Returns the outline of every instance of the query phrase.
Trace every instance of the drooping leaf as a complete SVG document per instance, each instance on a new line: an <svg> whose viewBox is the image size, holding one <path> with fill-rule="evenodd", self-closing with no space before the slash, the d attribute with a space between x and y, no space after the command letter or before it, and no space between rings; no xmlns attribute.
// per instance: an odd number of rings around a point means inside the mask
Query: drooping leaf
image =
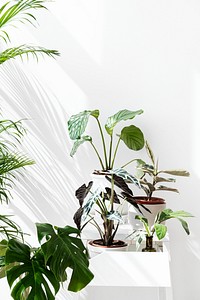
<svg viewBox="0 0 200 300"><path fill-rule="evenodd" d="M177 181L173 178L165 178L158 176L160 177L156 176L156 183L163 182L175 182Z"/></svg>
<svg viewBox="0 0 200 300"><path fill-rule="evenodd" d="M140 183L138 179L126 171L125 169L120 168L118 169L111 170L109 171L111 175L112 174L117 175L117 176L122 178L128 183L132 183L139 187L140 189Z"/></svg>
<svg viewBox="0 0 200 300"><path fill-rule="evenodd" d="M68 129L69 135L72 140L75 140L80 139L85 131L86 128L89 120L89 117L92 116L96 118L98 118L99 114L99 110L92 110L94 111L88 110L86 110L79 113L80 114L72 115L70 118L68 122Z"/></svg>
<svg viewBox="0 0 200 300"><path fill-rule="evenodd" d="M111 188L107 187L105 187L106 193L101 193L101 197L105 200L110 200L111 198L112 191ZM114 190L113 195L113 203L120 204L120 202L116 192Z"/></svg>
<svg viewBox="0 0 200 300"><path fill-rule="evenodd" d="M105 123L105 128L108 134L111 135L113 134L113 130L116 125L121 121L124 121L132 119L136 116L142 114L143 112L143 110L132 111L124 109L125 110L121 110L112 116L110 116L107 120L106 125Z"/></svg>
<svg viewBox="0 0 200 300"><path fill-rule="evenodd" d="M157 188L154 190L159 191L169 191L179 193L179 191L175 188L168 187L164 186L160 185L162 186L155 187Z"/></svg>
<svg viewBox="0 0 200 300"><path fill-rule="evenodd" d="M75 195L76 197L79 201L80 206L82 207L84 199L85 199L91 189L91 188L93 184L93 183L91 180L88 184L88 186L87 186L84 184L76 190Z"/></svg>
<svg viewBox="0 0 200 300"><path fill-rule="evenodd" d="M184 170L160 170L159 173L164 173L177 176L183 176L187 177L191 175L190 174L188 171Z"/></svg>
<svg viewBox="0 0 200 300"><path fill-rule="evenodd" d="M37 224L38 238L40 242L43 238L47 241L41 245L42 250L44 254L45 262L49 265L50 269L58 280L62 282L66 277L66 270L68 267L72 269L72 273L68 287L70 291L76 292L80 290L86 286L92 279L93 275L88 268L89 262L87 256L87 251L84 245L81 240L77 235L81 235L79 230L69 226L62 228L57 228L57 234L51 224Z"/></svg>
<svg viewBox="0 0 200 300"><path fill-rule="evenodd" d="M144 137L142 131L137 127L133 125L129 125L131 126L125 127L123 128L121 132L120 137L129 149L136 151L141 150L144 146Z"/></svg>
<svg viewBox="0 0 200 300"><path fill-rule="evenodd" d="M9 48L2 52L0 52L0 64L2 64L11 59L14 59L19 56L22 60L24 56L25 57L28 59L30 55L37 60L38 60L39 55L44 55L44 54L50 57L59 56L59 52L56 50L51 50L41 47L37 46L23 45L19 45L21 46Z"/></svg>
<svg viewBox="0 0 200 300"><path fill-rule="evenodd" d="M88 136L83 136L79 139L75 140L75 141L72 148L71 153L70 151L70 155L72 158L77 151L80 145L81 145L86 142L91 142L92 140L92 138L91 137L87 135Z"/></svg>
<svg viewBox="0 0 200 300"><path fill-rule="evenodd" d="M60 286L59 282L45 264L44 257L41 251L36 252L33 257L31 254L31 250L29 246L23 244L16 240L10 240L8 244L9 247L6 253L6 264L15 263L17 262L21 264L12 267L7 273L7 278L9 285L12 289L11 295L15 300L19 300L23 298L24 294L28 292L28 296L27 299L55 300L55 295L58 291ZM17 278L20 281L16 282Z"/></svg>
<svg viewBox="0 0 200 300"><path fill-rule="evenodd" d="M79 207L77 211L75 213L73 217L73 219L78 229L81 230L81 223L83 212L83 210L84 212L83 207Z"/></svg>
<svg viewBox="0 0 200 300"><path fill-rule="evenodd" d="M115 174L112 175L114 181L114 185L115 185L125 192L131 195L133 195L133 192L132 191L128 186L125 181L122 177L118 176ZM111 182L111 178L109 176L105 176L106 179Z"/></svg>
<svg viewBox="0 0 200 300"><path fill-rule="evenodd" d="M160 240L164 238L167 232L167 227L163 224L161 224L155 223L154 226L155 231L158 238Z"/></svg>
<svg viewBox="0 0 200 300"><path fill-rule="evenodd" d="M162 222L168 219L173 218L182 218L193 217L193 215L192 214L182 210L178 211L172 211L172 210L168 208L169 209L166 209L162 210L159 214L159 219L158 217L159 222Z"/></svg>

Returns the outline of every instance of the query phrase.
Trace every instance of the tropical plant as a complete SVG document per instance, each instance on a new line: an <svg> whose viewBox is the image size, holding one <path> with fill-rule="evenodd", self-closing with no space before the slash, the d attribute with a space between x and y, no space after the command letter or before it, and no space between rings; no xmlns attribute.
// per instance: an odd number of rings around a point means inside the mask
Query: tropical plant
<svg viewBox="0 0 200 300"><path fill-rule="evenodd" d="M99 110L86 110L79 113L71 116L68 122L68 129L70 137L74 142L70 155L73 156L76 152L80 145L86 142L90 143L97 156L100 163L101 169L104 171L112 170L113 169L119 147L121 141L123 141L128 148L136 151L142 149L144 145L144 137L142 131L137 127L133 125L128 126L123 128L119 134L117 134L117 141L114 146L114 129L116 125L122 121L126 121L130 120L143 113L141 109L136 111L132 111L125 109L119 111L115 114L109 117L105 125L105 130L108 135L109 139L107 147L106 146L106 141L102 126L99 117L100 113ZM85 133L88 123L90 117L93 117L97 123L102 144L103 150L102 155L95 145L93 140L90 135L85 135Z"/></svg>
<svg viewBox="0 0 200 300"><path fill-rule="evenodd" d="M110 246L115 244L115 237L120 223L123 223L122 212L122 208L126 197L123 197L123 192L126 193L133 195L126 182L126 181L131 182L137 184L134 178L124 170L120 169L121 170L114 170L106 171L104 174L106 178L110 183L111 186L107 186L103 189L99 187L92 191L93 181L90 181L88 185L83 184L80 188L78 188L75 194L79 202L80 207L76 212L74 216L74 221L78 228L78 229L83 230L86 225L90 222L96 228L99 234L99 238L98 243L105 246ZM95 215L91 214L93 207L100 217L101 223ZM141 212L139 205L134 201L132 201L132 205L140 212ZM114 186L117 186L122 192L116 193Z"/></svg>
<svg viewBox="0 0 200 300"><path fill-rule="evenodd" d="M86 110L71 116L68 122L68 129L70 137L74 142L70 155L74 156L79 146L85 142L89 142L98 158L101 168L101 170L94 170L94 174L106 177L111 184L104 189L98 188L92 191L92 186L93 182L90 182L87 187L84 183L76 192L76 197L78 198L80 206L74 216L74 220L78 228L82 230L88 223L92 223L98 230L101 242L104 246L109 246L113 245L115 236L122 218L120 210L121 204L123 204L124 199L121 195L116 193L114 187L118 186L121 190L132 194L126 182L130 182L137 185L138 181L126 171L122 168L114 169L115 162L120 143L122 140L128 148L136 151L142 149L144 145L144 137L142 132L138 127L131 125L123 128L119 134L117 134L117 141L115 141L114 134L115 126L122 121L128 121L143 113L143 110L132 111L124 109L109 117L104 126L105 134L99 116L100 114L99 110ZM95 143L91 136L85 133L90 117L93 117L97 123L97 127L102 145L102 151L99 151L95 145ZM91 210L94 206L97 213L100 217L101 223L91 215ZM139 206L134 202L132 203L139 211ZM106 138L105 133L107 133L108 140Z"/></svg>
<svg viewBox="0 0 200 300"><path fill-rule="evenodd" d="M12 26L16 27L16 24L23 24L28 23L34 25L36 21L36 17L33 15L32 11L36 9L42 9L40 8L46 9L44 4L47 0L22 0L14 1L16 0L11 0L4 3L0 8L0 38L6 43L10 42L10 34L8 33L7 26ZM24 56L28 58L30 54L38 59L38 54L43 54L54 57L60 53L56 50L51 50L41 47L37 46L23 45L19 45L19 46L8 48L0 53L0 64L2 64L8 60L20 56L21 58Z"/></svg>
<svg viewBox="0 0 200 300"><path fill-rule="evenodd" d="M141 215L136 215L135 218L136 219L142 222L144 229L145 230L134 230L132 237L136 240L137 250L142 242L142 241L146 239L146 236L150 237L156 235L158 239L159 240L163 239L166 235L167 231L167 226L163 223L166 221L170 219L177 219L181 224L186 233L189 235L190 233L188 225L184 218L193 217L191 214L182 210L178 211L172 211L171 209L167 208L157 213L154 223L151 227L149 226L147 218Z"/></svg>
<svg viewBox="0 0 200 300"><path fill-rule="evenodd" d="M156 160L153 152L150 146L146 140L145 145L145 146L147 154L150 159L150 163L147 163L141 159L134 159L130 162L123 166L124 169L128 164L132 162L136 162L137 164L136 168L137 170L135 177L139 181L139 185L141 189L145 192L148 200L152 200L151 199L152 196L155 191L170 191L178 193L178 189L171 187L170 187L160 184L164 182L168 183L172 183L176 182L176 179L174 178L163 176L161 174L176 176L182 176L187 177L191 175L188 171L184 170L175 169L171 170L160 170L158 167L158 160Z"/></svg>
<svg viewBox="0 0 200 300"><path fill-rule="evenodd" d="M0 203L4 202L8 203L11 197L11 190L16 181L18 176L21 172L26 166L34 164L34 161L28 158L26 154L23 154L17 151L17 146L16 141L19 145L26 131L23 126L21 121L14 122L11 120L6 119L2 119L0 122ZM20 227L13 221L9 215L0 215L0 235L5 237L9 239L20 235L22 238L22 231Z"/></svg>
<svg viewBox="0 0 200 300"><path fill-rule="evenodd" d="M11 289L11 295L15 300L26 299L34 299L53 300L59 290L62 283L68 280L68 290L75 292L79 291L85 287L93 278L93 275L88 267L89 263L87 251L79 236L80 232L79 230L69 226L62 228L58 227L54 227L50 224L44 223L46 224L36 223L37 229L38 240L41 244L40 247L34 248L15 239L1 242L0 247L0 257L1 273L6 270L7 279ZM72 273L66 272L70 269Z"/></svg>

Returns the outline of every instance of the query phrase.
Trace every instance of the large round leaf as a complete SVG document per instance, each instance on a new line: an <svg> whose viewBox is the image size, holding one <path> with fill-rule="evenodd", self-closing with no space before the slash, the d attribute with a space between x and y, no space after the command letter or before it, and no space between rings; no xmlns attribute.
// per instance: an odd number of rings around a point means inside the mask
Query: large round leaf
<svg viewBox="0 0 200 300"><path fill-rule="evenodd" d="M125 127L122 129L120 137L124 142L127 146L129 148L136 151L141 149L144 147L144 143L145 143L143 134L141 130L137 127L133 125L129 125L131 126Z"/></svg>
<svg viewBox="0 0 200 300"><path fill-rule="evenodd" d="M109 135L112 135L114 127L117 126L115 125L121 121L124 121L132 119L137 115L142 114L143 112L143 110L132 111L125 109L123 110L121 110L112 116L110 116L107 120L106 124L105 125L106 130Z"/></svg>

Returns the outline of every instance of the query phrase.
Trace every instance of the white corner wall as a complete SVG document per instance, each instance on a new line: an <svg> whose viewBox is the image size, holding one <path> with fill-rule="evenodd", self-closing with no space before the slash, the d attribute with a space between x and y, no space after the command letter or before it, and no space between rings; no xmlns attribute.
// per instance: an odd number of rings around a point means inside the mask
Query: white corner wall
<svg viewBox="0 0 200 300"><path fill-rule="evenodd" d="M160 168L183 168L191 171L191 177L177 179L177 185L181 195L166 194L168 206L173 209L183 209L194 214L195 218L189 220L191 235L187 237L176 221L169 222L169 227L171 246L171 268L174 300L198 300L200 292L199 278L200 274L200 203L198 186L200 182L200 142L199 138L200 122L199 116L200 102L200 2L196 0L185 1L181 0L122 0L57 0L48 4L49 12L41 11L37 14L40 26L36 29L29 27L15 31L12 44L22 44L28 42L59 50L61 55L57 60L42 59L37 63L30 60L29 63L17 61L5 63L0 69L0 100L3 116L15 118L29 118L25 123L29 131L23 143L23 148L38 164L27 169L26 176L16 185L13 202L9 206L10 212L18 216L18 220L25 230L33 235L35 231L34 222L50 222L58 225L73 224L72 217L77 203L74 197L74 191L81 184L89 179L89 175L94 168L98 168L96 159L86 146L72 159L69 155L71 144L68 137L66 124L70 115L85 109L100 108L102 120L121 109L144 109L144 114L136 118L134 123L142 128L148 141L159 158ZM123 162L123 154L118 161ZM91 130L95 131L91 123ZM64 299L60 295L59 300Z"/></svg>

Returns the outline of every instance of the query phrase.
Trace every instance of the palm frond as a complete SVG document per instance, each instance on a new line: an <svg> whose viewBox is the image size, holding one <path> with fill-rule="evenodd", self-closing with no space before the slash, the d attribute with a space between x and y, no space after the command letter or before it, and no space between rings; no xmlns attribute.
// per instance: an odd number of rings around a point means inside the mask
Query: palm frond
<svg viewBox="0 0 200 300"><path fill-rule="evenodd" d="M6 3L1 7L0 8L0 28L1 28L8 24L13 24L13 22L29 23L33 25L36 20L35 16L29 11L33 9L46 8L43 4L43 3L47 1L43 0L25 0L13 1L11 0ZM10 41L9 35L8 34L5 30L1 30L0 35L0 37L4 39L5 42Z"/></svg>
<svg viewBox="0 0 200 300"><path fill-rule="evenodd" d="M16 179L16 174L21 174L20 170L27 166L35 163L35 162L27 157L28 156L17 153L10 153L6 151L1 151L0 154L0 202L5 201L8 203L10 196L11 198L10 190L12 187L14 183L14 179Z"/></svg>
<svg viewBox="0 0 200 300"><path fill-rule="evenodd" d="M10 59L14 59L15 57L20 56L22 60L24 54L28 60L30 54L35 58L38 60L38 55L40 54L44 55L44 54L51 57L58 56L59 54L60 53L56 50L51 50L41 47L37 47L26 45L19 45L21 46L6 49L6 50L0 53L0 64L2 64L6 61Z"/></svg>
<svg viewBox="0 0 200 300"><path fill-rule="evenodd" d="M10 219L11 215L0 215L0 235L2 235L8 239L17 238L19 236L23 241L23 233L19 225L15 222Z"/></svg>

